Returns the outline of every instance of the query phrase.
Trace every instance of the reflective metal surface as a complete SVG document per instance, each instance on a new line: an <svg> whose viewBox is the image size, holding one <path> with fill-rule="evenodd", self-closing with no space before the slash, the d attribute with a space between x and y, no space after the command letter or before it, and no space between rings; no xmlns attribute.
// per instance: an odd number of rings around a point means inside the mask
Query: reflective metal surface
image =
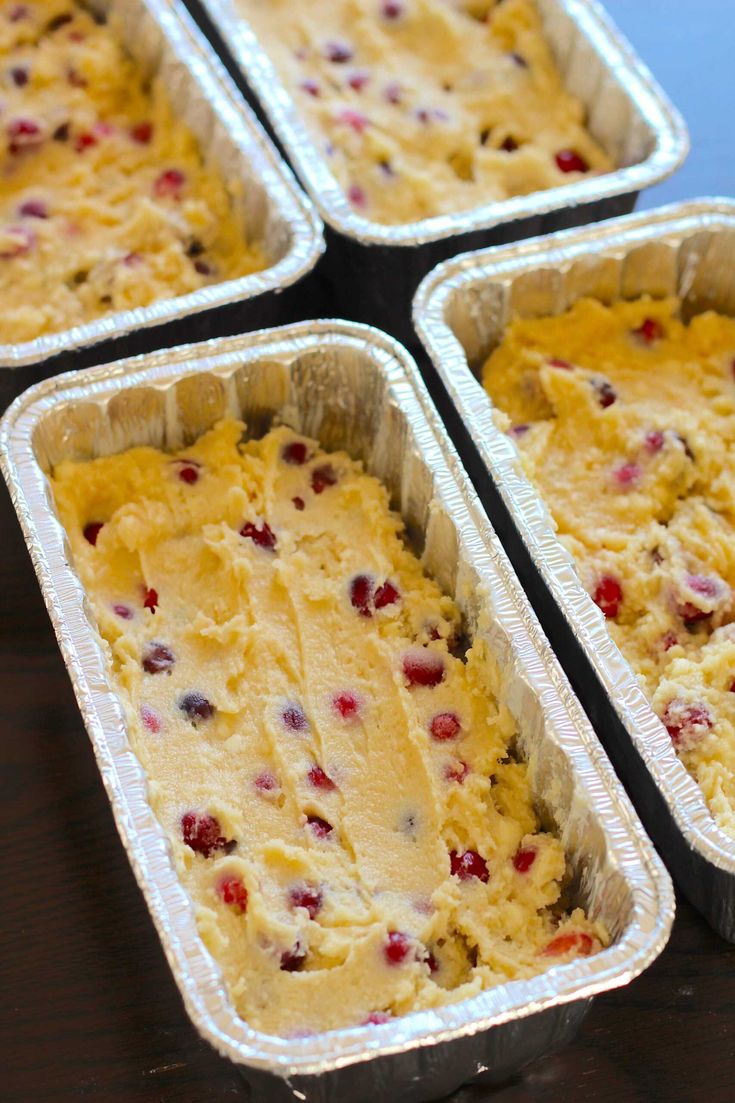
<svg viewBox="0 0 735 1103"><path fill-rule="evenodd" d="M419 281L437 262L467 249L500 243L630 212L638 193L674 172L687 155L689 145L686 125L646 67L595 0L537 0L545 32L566 85L585 105L590 131L619 167L615 171L558 187L464 211L400 225L383 225L355 213L331 170L322 146L304 122L301 112L235 0L198 0L216 33L227 48L327 226L329 248L321 271L328 308L382 327L410 344L413 338L408 316L411 298Z"/></svg>
<svg viewBox="0 0 735 1103"><path fill-rule="evenodd" d="M556 537L553 522L539 495L523 473L515 443L495 425L491 400L478 381L481 368L512 316L558 315L581 296L590 295L607 302L643 294L680 296L684 319L707 308L735 316L735 202L715 199L674 205L587 228L523 242L512 248L464 255L437 268L420 287L414 303L414 322L467 433L467 448L475 450L501 496L532 565L558 606L545 625L552 638L560 610L574 637L558 637L570 671L577 666L573 648L578 647L604 690L603 704L590 686L588 707L658 849L689 897L721 935L735 942L735 841L718 828L698 787L676 755L670 737L648 703L634 673L610 637L600 611L583 588L571 558ZM577 687L593 682L580 668ZM530 573L523 578L530 592L537 584Z"/></svg>
<svg viewBox="0 0 735 1103"><path fill-rule="evenodd" d="M0 345L0 368L34 364L53 356L115 338L140 329L187 318L192 314L274 293L301 278L314 267L324 248L321 222L213 52L182 5L175 0L92 0L90 6L107 14L121 32L122 44L147 76L160 76L170 97L175 114L191 129L207 162L213 165L225 181L239 182L237 202L249 240L260 245L268 262L264 270L236 279L208 285L196 291L131 310L110 314L91 322L16 345Z"/></svg>
<svg viewBox="0 0 735 1103"><path fill-rule="evenodd" d="M346 322L318 321L170 350L46 380L18 398L0 422L0 455L5 475L113 809L117 826L190 1016L204 1037L241 1067L257 1097L355 1103L426 1100L442 1096L475 1076L497 1081L572 1036L593 994L627 983L656 958L666 942L673 916L672 887L545 639L408 354L385 334ZM485 637L502 673L500 695L518 722L518 753L529 762L530 781L543 822L561 836L568 857L570 900L607 924L613 943L598 955L553 967L535 979L506 983L467 1001L409 1015L386 1024L285 1040L253 1031L233 1010L218 968L197 933L192 905L177 878L165 836L147 801L146 778L128 743L123 707L112 686L102 643L53 506L46 474L63 458L86 459L145 443L164 448L181 448L226 414L242 417L256 436L279 420L318 438L327 449L344 448L385 483L427 570L458 602L470 637Z"/></svg>

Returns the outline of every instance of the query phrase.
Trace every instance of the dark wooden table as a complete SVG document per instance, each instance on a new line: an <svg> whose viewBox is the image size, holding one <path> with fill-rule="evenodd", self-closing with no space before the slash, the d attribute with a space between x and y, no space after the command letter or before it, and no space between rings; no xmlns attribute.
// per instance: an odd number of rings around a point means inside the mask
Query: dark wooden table
<svg viewBox="0 0 735 1103"><path fill-rule="evenodd" d="M0 670L0 1102L43 1103L89 1099L115 1103L202 1103L211 1100L247 1100L249 1093L238 1073L201 1041L189 1023L119 842L86 736L6 492L0 492L1 569ZM519 1079L499 1089L465 1089L451 1103L559 1103L633 1103L735 1100L735 950L715 936L684 901L680 902L671 942L658 962L631 986L598 999L576 1041L559 1055L529 1068ZM735 16L730 0L678 3L661 0L608 0L608 6L687 117L694 141L690 162L675 178L642 197L640 207L695 195L735 194L732 121L735 116L735 83L731 78Z"/></svg>

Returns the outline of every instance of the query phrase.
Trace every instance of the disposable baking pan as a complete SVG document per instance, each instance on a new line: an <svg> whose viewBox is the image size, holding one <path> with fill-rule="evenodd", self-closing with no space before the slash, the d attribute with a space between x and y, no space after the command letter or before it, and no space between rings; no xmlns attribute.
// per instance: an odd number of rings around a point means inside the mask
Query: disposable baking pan
<svg viewBox="0 0 735 1103"><path fill-rule="evenodd" d="M356 214L268 55L235 0L190 0L190 7L226 59L228 51L235 64L229 66L243 89L248 87L327 225L328 250L319 274L328 308L380 326L409 344L415 339L409 322L410 301L420 279L439 261L465 250L507 242L629 212L640 190L661 181L680 165L688 152L688 134L683 120L649 72L596 0L536 0L548 39L567 88L585 104L589 129L618 167L610 173L454 214L389 227Z"/></svg>
<svg viewBox="0 0 735 1103"><path fill-rule="evenodd" d="M647 294L680 296L685 319L708 308L735 316L735 201L708 199L666 207L579 230L525 242L513 249L494 249L460 257L437 268L420 287L414 303L414 322L453 406L447 419L465 460L547 632L654 841L681 889L721 935L735 942L735 841L717 827L698 786L677 757L668 734L648 703L634 673L610 637L600 611L583 588L571 558L556 537L551 517L521 468L516 447L495 425L491 400L478 381L481 367L512 316L558 315L581 296L594 296L605 302Z"/></svg>
<svg viewBox="0 0 735 1103"><path fill-rule="evenodd" d="M206 160L227 180L241 182L243 195L237 199L248 239L261 245L268 263L264 270L240 278L212 284L195 291L131 310L113 313L94 321L16 345L0 344L0 368L22 368L44 362L46 373L127 353L217 334L226 323L242 329L279 320L277 294L312 270L324 247L321 221L305 196L185 8L174 0L89 0L86 6L109 17L113 32L119 33L123 46L147 76L158 76L164 83L176 116L190 127ZM18 385L2 373L6 397Z"/></svg>
<svg viewBox="0 0 735 1103"><path fill-rule="evenodd" d="M0 423L1 462L123 840L190 1016L204 1037L239 1065L253 1087L267 1098L363 1103L436 1099L475 1076L497 1080L572 1036L593 994L628 982L654 959L666 942L673 915L672 887L545 639L407 353L386 335L352 323L321 321L165 351L44 381L18 398ZM287 1039L257 1033L238 1017L227 997L221 975L197 933L192 906L176 876L164 834L147 801L145 776L127 741L123 708L111 685L104 650L52 502L47 473L61 459L94 457L144 443L166 448L183 447L223 415L242 416L255 436L279 419L335 448L344 448L386 483L428 570L459 603L470 636L485 636L502 672L502 696L518 721L520 754L528 760L535 798L544 821L561 835L571 871L568 894L609 926L614 942L598 955L555 967L532 980L507 983L468 1001L394 1020L389 1024Z"/></svg>

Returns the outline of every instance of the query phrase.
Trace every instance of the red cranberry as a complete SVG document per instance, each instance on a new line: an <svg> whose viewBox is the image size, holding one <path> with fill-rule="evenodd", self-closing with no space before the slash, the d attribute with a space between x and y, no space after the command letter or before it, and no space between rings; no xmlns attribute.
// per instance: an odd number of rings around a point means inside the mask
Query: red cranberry
<svg viewBox="0 0 735 1103"><path fill-rule="evenodd" d="M729 692L735 692L735 680L730 684L729 688Z"/></svg>
<svg viewBox="0 0 735 1103"><path fill-rule="evenodd" d="M14 84L18 87L23 87L27 85L29 78L29 74L28 70L24 65L11 68L10 72L11 78Z"/></svg>
<svg viewBox="0 0 735 1103"><path fill-rule="evenodd" d="M311 96L315 98L319 97L321 93L319 84L314 78L305 78L300 85L301 89Z"/></svg>
<svg viewBox="0 0 735 1103"><path fill-rule="evenodd" d="M97 138L92 134L88 132L83 132L76 137L75 142L75 148L76 152L81 153L87 149L97 145Z"/></svg>
<svg viewBox="0 0 735 1103"><path fill-rule="evenodd" d="M548 361L548 365L555 368L563 370L572 371L574 366L568 361L560 358L550 358Z"/></svg>
<svg viewBox="0 0 735 1103"><path fill-rule="evenodd" d="M133 619L134 615L133 610L125 604L115 604L113 607L113 612L122 619L129 620Z"/></svg>
<svg viewBox="0 0 735 1103"><path fill-rule="evenodd" d="M461 854L455 851L450 851L450 870L452 875L456 876L461 880L468 880L475 877L486 884L489 878L489 873L486 862L476 850L468 850Z"/></svg>
<svg viewBox="0 0 735 1103"><path fill-rule="evenodd" d="M333 791L336 787L332 780L320 765L315 764L310 767L308 774L308 779L313 787L326 791Z"/></svg>
<svg viewBox="0 0 735 1103"><path fill-rule="evenodd" d="M11 23L15 23L27 19L30 12L26 4L16 4L11 10L8 17Z"/></svg>
<svg viewBox="0 0 735 1103"><path fill-rule="evenodd" d="M10 259L24 255L28 253L34 245L36 239L34 234L26 228L21 226L10 226L6 232L6 238L7 242L6 246L0 253L0 259Z"/></svg>
<svg viewBox="0 0 735 1103"><path fill-rule="evenodd" d="M249 538L259 547L269 551L274 551L277 544L277 539L269 525L264 521L260 528L251 522L247 522L240 531L240 535L245 538Z"/></svg>
<svg viewBox="0 0 735 1103"><path fill-rule="evenodd" d="M323 900L322 892L314 886L305 884L294 886L289 893L289 901L292 908L304 908L308 913L309 917L313 920L319 912L322 906Z"/></svg>
<svg viewBox="0 0 735 1103"><path fill-rule="evenodd" d="M179 709L193 722L200 721L205 721L209 719L214 715L216 708L207 698L197 691L191 691L180 698L178 705Z"/></svg>
<svg viewBox="0 0 735 1103"><path fill-rule="evenodd" d="M40 219L48 219L49 215L48 209L45 203L40 200L29 199L23 202L18 209L18 213L23 217L30 217Z"/></svg>
<svg viewBox="0 0 735 1103"><path fill-rule="evenodd" d="M691 589L705 597L712 600L720 596L722 589L722 584L720 579L706 576L699 574L691 574L687 576L686 581Z"/></svg>
<svg viewBox="0 0 735 1103"><path fill-rule="evenodd" d="M519 423L512 426L511 427L508 432L514 437L523 437L530 429L530 424L526 423Z"/></svg>
<svg viewBox="0 0 735 1103"><path fill-rule="evenodd" d="M144 608L150 609L154 614L158 604L158 595L156 590L152 588L145 589L143 604Z"/></svg>
<svg viewBox="0 0 735 1103"><path fill-rule="evenodd" d="M229 841L223 836L220 823L214 816L189 810L181 817L181 825L183 840L193 851L207 858L215 851L221 849L229 851L233 848L234 841Z"/></svg>
<svg viewBox="0 0 735 1103"><path fill-rule="evenodd" d="M177 200L181 198L186 179L184 174L181 170L173 168L165 171L158 176L155 181L153 187L153 192L156 197L161 198L171 198Z"/></svg>
<svg viewBox="0 0 735 1103"><path fill-rule="evenodd" d="M519 148L518 143L512 136L507 136L500 145L500 149L505 152L510 153L515 152Z"/></svg>
<svg viewBox="0 0 735 1103"><path fill-rule="evenodd" d="M333 830L332 825L321 817L314 815L309 815L307 818L307 824L317 838L323 839L329 836Z"/></svg>
<svg viewBox="0 0 735 1103"><path fill-rule="evenodd" d="M455 782L462 785L470 772L470 766L462 760L456 759L446 764L444 768L444 778L449 782Z"/></svg>
<svg viewBox="0 0 735 1103"><path fill-rule="evenodd" d="M384 948L384 955L389 964L394 965L398 965L403 964L415 950L414 943L405 933L398 931L389 931Z"/></svg>
<svg viewBox="0 0 735 1103"><path fill-rule="evenodd" d="M520 873L524 873L528 872L534 863L537 855L536 849L532 847L521 847L516 852L513 858L513 865L516 871Z"/></svg>
<svg viewBox="0 0 735 1103"><path fill-rule="evenodd" d="M348 199L351 205L359 209L364 209L367 205L367 196L363 188L356 184L352 184L348 190Z"/></svg>
<svg viewBox="0 0 735 1103"><path fill-rule="evenodd" d="M310 457L309 449L304 441L295 440L284 446L281 455L284 462L294 466L302 466Z"/></svg>
<svg viewBox="0 0 735 1103"><path fill-rule="evenodd" d="M153 123L146 121L133 126L130 131L130 135L132 140L140 144L146 145L150 143L153 135Z"/></svg>
<svg viewBox="0 0 735 1103"><path fill-rule="evenodd" d="M320 494L326 489L335 485L338 481L337 474L331 464L325 464L313 470L311 478L311 485L312 489L315 494Z"/></svg>
<svg viewBox="0 0 735 1103"><path fill-rule="evenodd" d="M443 680L445 673L445 666L443 657L435 652L422 649L416 649L403 655L402 665L403 673L409 685L431 687L438 685Z"/></svg>
<svg viewBox="0 0 735 1103"><path fill-rule="evenodd" d="M146 705L142 705L140 712L142 721L147 730L154 734L160 733L162 729L162 721L160 716L154 709Z"/></svg>
<svg viewBox="0 0 735 1103"><path fill-rule="evenodd" d="M388 20L396 20L404 14L404 6L401 0L383 0L382 7L382 17Z"/></svg>
<svg viewBox="0 0 735 1103"><path fill-rule="evenodd" d="M296 496L292 499L292 503L298 511L303 511L305 508L305 502L300 496Z"/></svg>
<svg viewBox="0 0 735 1103"><path fill-rule="evenodd" d="M673 699L667 706L662 717L662 722L667 729L674 745L677 750L687 750L705 735L713 727L713 720L710 710L706 704L689 703L680 699Z"/></svg>
<svg viewBox="0 0 735 1103"><path fill-rule="evenodd" d="M555 159L557 166L561 172L566 173L576 172L583 173L589 171L589 166L586 160L576 151L572 149L562 149L556 153Z"/></svg>
<svg viewBox="0 0 735 1103"><path fill-rule="evenodd" d="M262 792L272 792L279 788L279 784L275 776L269 771L264 771L256 776L253 783L256 789Z"/></svg>
<svg viewBox="0 0 735 1103"><path fill-rule="evenodd" d="M613 471L613 477L616 483L623 489L630 489L640 480L642 473L641 469L636 463L628 462L621 465Z"/></svg>
<svg viewBox="0 0 735 1103"><path fill-rule="evenodd" d="M90 522L85 527L83 531L84 537L90 545L95 546L100 532L103 527L103 522Z"/></svg>
<svg viewBox="0 0 735 1103"><path fill-rule="evenodd" d="M659 430L650 430L645 434L644 443L646 451L652 454L658 453L663 447L665 438L663 433Z"/></svg>
<svg viewBox="0 0 735 1103"><path fill-rule="evenodd" d="M163 672L168 672L175 663L175 658L174 654L168 646L159 642L153 641L146 646L146 648L143 653L142 661L142 665L145 672L151 674L157 674Z"/></svg>
<svg viewBox="0 0 735 1103"><path fill-rule="evenodd" d="M380 1011L374 1011L369 1014L361 1025L381 1025L390 1022L392 1019L390 1012Z"/></svg>
<svg viewBox="0 0 735 1103"><path fill-rule="evenodd" d="M335 710L343 719L352 719L358 714L359 708L359 701L356 695L349 691L344 691L334 695L332 702Z"/></svg>
<svg viewBox="0 0 735 1103"><path fill-rule="evenodd" d="M571 932L558 935L548 943L543 952L544 956L561 956L575 949L581 956L588 956L593 948L593 940L586 932Z"/></svg>
<svg viewBox="0 0 735 1103"><path fill-rule="evenodd" d="M215 270L209 262L201 259L196 259L193 264L195 271L202 275L212 275Z"/></svg>
<svg viewBox="0 0 735 1103"><path fill-rule="evenodd" d="M429 727L430 733L433 739L439 741L446 741L455 739L459 734L461 726L459 718L456 713L450 712L443 712L434 716L431 721Z"/></svg>
<svg viewBox="0 0 735 1103"><path fill-rule="evenodd" d="M351 46L344 42L338 41L330 41L325 44L324 51L324 56L331 62L341 64L348 62L353 58L354 52Z"/></svg>
<svg viewBox="0 0 735 1103"><path fill-rule="evenodd" d="M648 317L642 322L640 326L633 330L633 334L645 344L651 344L665 336L665 332L661 324L655 319Z"/></svg>
<svg viewBox="0 0 735 1103"><path fill-rule="evenodd" d="M402 87L398 82L394 81L386 85L383 93L386 100L390 103L396 105L402 102Z"/></svg>
<svg viewBox="0 0 735 1103"><path fill-rule="evenodd" d="M603 378L598 377L591 380L592 385L597 394L599 405L603 408L607 408L616 402L617 398L617 393L611 383L607 380Z"/></svg>
<svg viewBox="0 0 735 1103"><path fill-rule="evenodd" d="M9 151L14 154L25 148L32 147L39 144L44 139L40 126L34 120L26 118L16 118L9 122L6 130L9 140Z"/></svg>
<svg viewBox="0 0 735 1103"><path fill-rule="evenodd" d="M388 580L376 590L374 597L374 605L377 610L396 603L400 600L400 593L395 585Z"/></svg>
<svg viewBox="0 0 735 1103"><path fill-rule="evenodd" d="M352 606L358 611L360 616L367 618L372 618L373 582L371 577L363 574L355 576L350 583L350 601Z"/></svg>
<svg viewBox="0 0 735 1103"><path fill-rule="evenodd" d="M416 109L415 114L418 121L425 125L434 122L446 122L449 118L448 114L440 108L428 108L420 107Z"/></svg>
<svg viewBox="0 0 735 1103"><path fill-rule="evenodd" d="M86 88L88 84L87 80L79 72L73 68L69 68L67 72L67 81L71 86L79 88Z"/></svg>
<svg viewBox="0 0 735 1103"><path fill-rule="evenodd" d="M723 593L723 584L720 579L698 574L691 574L686 576L686 583L692 591L703 598L706 604L710 604L714 607ZM695 622L705 619L713 614L714 608L704 609L691 602L682 602L676 604L676 610L679 616L686 621Z"/></svg>
<svg viewBox="0 0 735 1103"><path fill-rule="evenodd" d="M179 469L178 476L180 480L189 485L195 484L199 478L199 473L198 468L187 464Z"/></svg>
<svg viewBox="0 0 735 1103"><path fill-rule="evenodd" d="M282 953L280 959L280 969L284 971L291 972L301 971L305 963L307 955L306 950L298 939L293 948Z"/></svg>
<svg viewBox="0 0 735 1103"><path fill-rule="evenodd" d="M289 703L283 710L281 716L284 726L291 731L303 731L307 729L308 723L306 716L303 709L299 703Z"/></svg>
<svg viewBox="0 0 735 1103"><path fill-rule="evenodd" d="M666 652L678 643L678 639L676 635L673 631L667 631L662 638L661 643L661 647L664 652Z"/></svg>
<svg viewBox="0 0 735 1103"><path fill-rule="evenodd" d="M361 112L349 108L345 108L339 112L338 119L357 133L360 134L365 130L369 123L368 117Z"/></svg>
<svg viewBox="0 0 735 1103"><path fill-rule="evenodd" d="M355 91L360 92L368 83L370 79L370 74L364 70L358 70L349 75L347 79L347 84Z"/></svg>
<svg viewBox="0 0 735 1103"><path fill-rule="evenodd" d="M610 576L603 576L598 582L593 595L593 599L603 613L606 618L611 619L617 617L623 598L622 585L614 578Z"/></svg>
<svg viewBox="0 0 735 1103"><path fill-rule="evenodd" d="M246 912L248 900L248 893L243 882L239 876L231 875L220 879L217 886L217 890L223 902L239 914L243 914Z"/></svg>

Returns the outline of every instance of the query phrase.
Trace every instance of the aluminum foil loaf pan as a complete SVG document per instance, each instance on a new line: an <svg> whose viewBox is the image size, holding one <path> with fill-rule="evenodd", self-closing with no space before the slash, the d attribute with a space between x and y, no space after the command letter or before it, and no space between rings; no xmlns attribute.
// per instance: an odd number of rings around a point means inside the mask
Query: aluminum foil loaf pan
<svg viewBox="0 0 735 1103"><path fill-rule="evenodd" d="M221 332L211 318L186 321L193 315L229 306L239 329L277 320L275 294L301 278L313 268L323 251L322 223L258 122L237 91L220 62L182 5L173 0L89 0L87 6L108 16L123 45L147 77L159 76L167 90L176 116L193 131L204 157L226 182L238 180L243 194L231 197L238 204L248 239L261 247L269 264L264 270L131 310L118 312L73 328L15 345L0 345L0 369L32 365L56 356L53 370L99 361L103 357L136 351ZM140 331L167 324L167 330L145 335ZM118 339L127 337L123 350Z"/></svg>
<svg viewBox="0 0 735 1103"><path fill-rule="evenodd" d="M735 942L735 841L718 828L697 785L678 758L666 729L652 710L633 671L611 639L602 614L582 586L572 559L555 535L554 523L540 497L523 472L516 446L494 423L492 402L479 381L482 366L513 316L532 317L560 314L581 296L592 296L606 302L648 295L681 297L684 318L708 309L735 316L735 201L713 199L674 205L546 239L535 239L510 249L492 249L458 258L437 268L421 285L414 303L414 322L453 405L447 419L464 458L549 636L653 839L680 887L720 934Z"/></svg>
<svg viewBox="0 0 735 1103"><path fill-rule="evenodd" d="M121 836L191 1018L203 1036L240 1067L256 1093L270 1102L295 1098L319 1103L417 1101L439 1098L472 1077L499 1079L572 1036L594 994L627 983L655 959L667 940L674 909L671 884L550 649L407 353L384 334L346 322L314 322L157 353L44 381L17 399L0 424L0 450L5 474L98 762ZM278 420L320 440L327 449L345 449L385 483L428 572L459 602L469 637L485 637L502 670L502 696L519 724L518 753L529 762L532 788L542 820L561 835L568 859L567 896L609 927L613 943L598 955L555 966L534 979L507 983L469 1001L409 1015L386 1024L285 1039L258 1033L239 1018L228 998L221 974L197 933L192 905L178 880L165 836L148 803L145 775L128 742L123 707L112 686L104 649L52 501L47 475L63 458L86 459L143 444L181 449L226 414L242 417L256 437Z"/></svg>
<svg viewBox="0 0 735 1103"><path fill-rule="evenodd" d="M683 120L633 50L595 0L536 0L547 36L566 86L585 105L589 130L618 167L614 172L474 209L400 225L385 225L356 214L331 170L323 148L311 134L293 98L235 0L193 0L192 9L225 58L228 50L239 72L239 85L249 89L327 225L328 251L320 273L328 308L380 326L409 343L415 340L409 317L411 298L421 278L439 261L468 249L506 242L630 212L640 190L661 181L682 163L688 151L688 134Z"/></svg>

